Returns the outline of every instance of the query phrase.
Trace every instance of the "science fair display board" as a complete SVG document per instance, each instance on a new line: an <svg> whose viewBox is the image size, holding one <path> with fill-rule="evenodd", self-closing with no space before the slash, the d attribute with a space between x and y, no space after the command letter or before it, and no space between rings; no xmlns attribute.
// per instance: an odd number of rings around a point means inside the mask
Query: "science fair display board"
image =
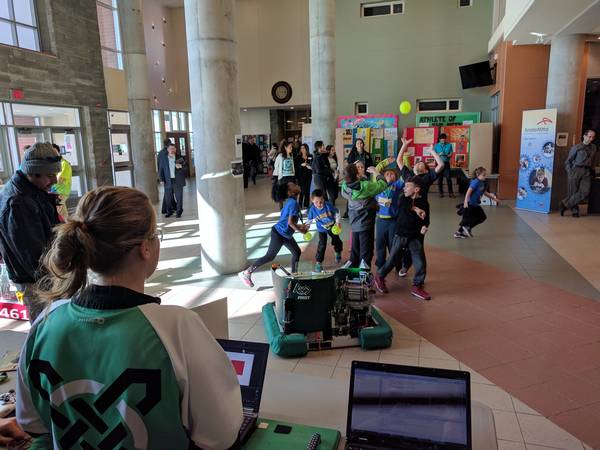
<svg viewBox="0 0 600 450"><path fill-rule="evenodd" d="M516 208L537 212L550 213L550 208L555 145L557 109L541 109L535 110L523 111L519 168L518 186Z"/></svg>
<svg viewBox="0 0 600 450"><path fill-rule="evenodd" d="M451 144L453 148L453 153L450 160L451 167L462 168L468 169L469 165L470 135L470 126L445 126L441 127L410 127L405 129L404 138L413 139L407 150L411 166L422 161L432 168L435 166L435 160L431 154L435 145L438 141L439 135L444 132L447 136L447 142Z"/></svg>
<svg viewBox="0 0 600 450"><path fill-rule="evenodd" d="M357 139L362 139L365 144L365 150L371 153L374 163L376 164L389 156L394 156L398 150L398 116L391 114L369 114L365 115L342 116L338 118L338 127L336 131L336 152L340 160L346 161L351 150Z"/></svg>

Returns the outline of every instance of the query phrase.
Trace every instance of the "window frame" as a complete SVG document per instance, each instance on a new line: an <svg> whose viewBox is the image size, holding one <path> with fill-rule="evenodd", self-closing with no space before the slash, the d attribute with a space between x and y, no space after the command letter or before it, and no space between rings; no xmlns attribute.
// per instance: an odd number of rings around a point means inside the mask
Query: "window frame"
<svg viewBox="0 0 600 450"><path fill-rule="evenodd" d="M111 12L113 22L115 37L115 49L100 44L101 52L109 52L116 55L117 68L107 64L102 56L103 66L116 70L124 70L124 54L122 42L120 21L118 14L118 8L114 6L114 2L110 5L100 0L96 0L96 6L107 10ZM100 22L98 19L98 26L100 26Z"/></svg>
<svg viewBox="0 0 600 450"><path fill-rule="evenodd" d="M0 43L0 45L17 48L28 51L40 53L42 52L42 45L40 35L40 23L37 11L37 2L34 0L26 0L31 2L33 25L21 22L16 20L14 2L15 0L7 0L10 18L0 18L0 22L9 24L11 31L13 42L13 44ZM37 48L33 49L19 45L19 34L17 28L19 27L23 27L34 31L35 41ZM16 0L20 1L24 0Z"/></svg>
<svg viewBox="0 0 600 450"><path fill-rule="evenodd" d="M463 98L437 98L435 99L417 99L416 103L417 107L417 113L431 113L442 112L446 113L457 112L463 112ZM425 102L446 102L446 108L444 109L428 110L430 109L422 110L420 104ZM450 101L458 101L458 109L450 109Z"/></svg>
<svg viewBox="0 0 600 450"><path fill-rule="evenodd" d="M406 8L405 0L392 0L388 1L365 2L360 4L360 18L371 18L392 16L405 14L405 6ZM381 6L389 6L389 14L367 15L364 14L365 7L370 8ZM402 13L395 13L393 6L401 3L402 7Z"/></svg>
<svg viewBox="0 0 600 450"><path fill-rule="evenodd" d="M469 2L469 4L467 5L461 5L461 0L457 0L457 6L459 9L464 8L472 7L473 5L473 0L468 0Z"/></svg>
<svg viewBox="0 0 600 450"><path fill-rule="evenodd" d="M369 113L368 102L364 101L360 101L362 102L355 102L355 115L365 115ZM360 111L359 113L359 107L364 105L366 107L366 111L361 113Z"/></svg>

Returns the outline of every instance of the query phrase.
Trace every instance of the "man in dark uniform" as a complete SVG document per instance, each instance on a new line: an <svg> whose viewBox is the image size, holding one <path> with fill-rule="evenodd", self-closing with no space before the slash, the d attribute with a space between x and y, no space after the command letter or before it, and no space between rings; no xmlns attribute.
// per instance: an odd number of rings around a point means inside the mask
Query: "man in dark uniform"
<svg viewBox="0 0 600 450"><path fill-rule="evenodd" d="M596 134L594 130L587 130L583 136L583 142L572 147L566 160L565 166L568 176L568 196L561 201L560 213L562 217L567 209L571 209L573 217L579 217L579 211L578 204L587 200L590 192L592 178L598 149L592 142L594 141Z"/></svg>

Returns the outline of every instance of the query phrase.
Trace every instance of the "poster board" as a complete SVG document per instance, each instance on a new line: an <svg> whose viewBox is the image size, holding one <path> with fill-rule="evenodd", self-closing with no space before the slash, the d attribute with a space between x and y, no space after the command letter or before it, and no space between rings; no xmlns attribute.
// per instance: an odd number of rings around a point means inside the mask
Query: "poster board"
<svg viewBox="0 0 600 450"><path fill-rule="evenodd" d="M537 212L550 213L550 208L555 147L557 109L541 109L535 110L523 111L517 193L516 208Z"/></svg>
<svg viewBox="0 0 600 450"><path fill-rule="evenodd" d="M398 115L388 114L366 114L364 115L360 115L342 116L338 117L338 128L349 128L353 129L358 128L398 128Z"/></svg>
<svg viewBox="0 0 600 450"><path fill-rule="evenodd" d="M447 135L447 142L451 144L453 148L453 153L450 162L451 167L462 168L469 168L470 140L470 126L444 126L439 129L439 134L444 133Z"/></svg>
<svg viewBox="0 0 600 450"><path fill-rule="evenodd" d="M437 127L410 127L405 129L403 138L412 139L411 143L408 147L407 152L411 166L413 166L417 163L422 161L431 166L432 168L435 164L435 161L433 157L424 154L426 150L432 151L434 145L437 141L438 131Z"/></svg>
<svg viewBox="0 0 600 450"><path fill-rule="evenodd" d="M493 124L488 122L484 123L474 124L470 126L470 132L469 155L468 159L469 165L469 173L472 173L473 170L478 167L486 167L491 174L493 163Z"/></svg>

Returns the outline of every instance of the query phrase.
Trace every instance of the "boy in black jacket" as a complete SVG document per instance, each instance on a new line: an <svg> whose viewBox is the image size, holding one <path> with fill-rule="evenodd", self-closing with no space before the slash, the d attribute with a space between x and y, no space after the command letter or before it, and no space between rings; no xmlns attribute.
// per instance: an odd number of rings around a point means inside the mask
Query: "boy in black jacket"
<svg viewBox="0 0 600 450"><path fill-rule="evenodd" d="M389 293L384 278L394 269L397 259L402 257L403 252L410 251L415 271L411 293L415 297L425 300L430 300L431 296L422 288L426 275L426 260L423 245L420 236L427 232L429 225L429 205L426 199L419 195L424 187L424 182L420 177L414 176L406 181L404 188L404 195L400 197L395 233L390 253L384 265L380 268L375 276L375 286L382 293Z"/></svg>

